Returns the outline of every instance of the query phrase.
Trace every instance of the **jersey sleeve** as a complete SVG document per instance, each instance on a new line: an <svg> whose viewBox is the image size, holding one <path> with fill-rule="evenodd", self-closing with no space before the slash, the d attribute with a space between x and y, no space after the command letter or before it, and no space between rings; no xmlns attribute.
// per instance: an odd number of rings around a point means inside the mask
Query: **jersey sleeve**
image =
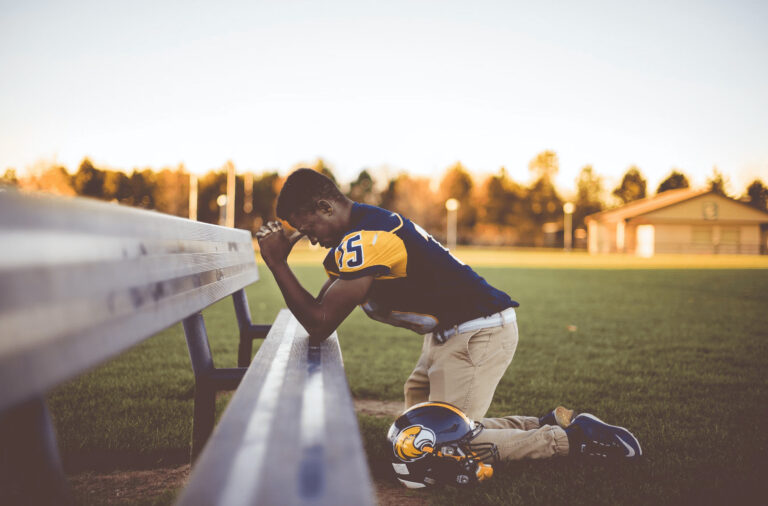
<svg viewBox="0 0 768 506"><path fill-rule="evenodd" d="M327 274L329 278L338 278L339 276L338 266L336 265L335 258L335 252L336 248L332 248L328 253L323 261L323 265Z"/></svg>
<svg viewBox="0 0 768 506"><path fill-rule="evenodd" d="M339 276L343 279L352 279L372 274L377 279L391 279L406 276L407 254L405 245L400 237L391 232L381 231L361 230L347 234L334 251L335 266L338 270Z"/></svg>

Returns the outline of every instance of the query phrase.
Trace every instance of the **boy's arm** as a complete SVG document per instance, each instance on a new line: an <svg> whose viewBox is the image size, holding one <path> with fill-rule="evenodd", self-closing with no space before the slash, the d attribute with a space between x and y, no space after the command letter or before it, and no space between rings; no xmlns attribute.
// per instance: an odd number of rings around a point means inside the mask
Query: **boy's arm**
<svg viewBox="0 0 768 506"><path fill-rule="evenodd" d="M350 280L328 280L316 299L299 282L286 262L288 254L300 235L295 235L289 238L279 229L263 235L256 233L263 259L272 272L288 307L309 334L310 341L317 344L329 336L356 306L364 302L373 281L373 276L364 276Z"/></svg>
<svg viewBox="0 0 768 506"><path fill-rule="evenodd" d="M328 278L324 284L321 288L318 294L315 298L316 301L319 301L323 297L325 293L328 289L336 280L336 278Z"/></svg>
<svg viewBox="0 0 768 506"><path fill-rule="evenodd" d="M269 266L288 307L309 334L311 342L317 344L329 336L351 312L356 306L364 302L368 291L373 281L373 276L366 276L351 280L333 280L323 294L316 299L305 289L301 285L285 261Z"/></svg>

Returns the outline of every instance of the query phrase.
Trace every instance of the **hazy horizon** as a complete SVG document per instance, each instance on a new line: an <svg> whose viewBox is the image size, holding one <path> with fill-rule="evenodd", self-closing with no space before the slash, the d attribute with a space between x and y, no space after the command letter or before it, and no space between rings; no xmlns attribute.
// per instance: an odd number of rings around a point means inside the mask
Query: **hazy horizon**
<svg viewBox="0 0 768 506"><path fill-rule="evenodd" d="M571 190L580 169L590 163L611 189L630 166L638 165L652 191L673 168L685 172L694 187L703 185L715 165L730 181L730 191L740 194L753 178L768 179L768 66L759 63L768 55L768 4L755 1L666 2L620 5L610 2L518 4L514 2L320 2L298 1L206 4L181 2L112 4L89 1L71 7L50 1L16 3L0 0L0 65L5 71L0 86L0 172L11 167L21 171L41 160L54 160L74 171L85 156L98 167L121 169L183 165L200 174L232 160L239 170L287 172L291 167L323 158L341 181L351 181L362 169L390 168L392 176L403 169L414 175L438 177L457 160L476 175L495 173L504 165L514 180L529 182L528 162L546 148L557 152L560 162L557 187Z"/></svg>

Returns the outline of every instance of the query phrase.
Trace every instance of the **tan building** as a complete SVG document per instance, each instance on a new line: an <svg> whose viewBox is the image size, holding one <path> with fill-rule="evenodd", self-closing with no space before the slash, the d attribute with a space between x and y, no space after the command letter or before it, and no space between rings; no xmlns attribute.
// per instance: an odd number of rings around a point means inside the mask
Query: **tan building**
<svg viewBox="0 0 768 506"><path fill-rule="evenodd" d="M768 252L768 214L742 202L705 190L678 189L669 191L616 208L587 216L586 221L588 232L588 252L593 253L627 253L649 257L656 253L759 254Z"/></svg>

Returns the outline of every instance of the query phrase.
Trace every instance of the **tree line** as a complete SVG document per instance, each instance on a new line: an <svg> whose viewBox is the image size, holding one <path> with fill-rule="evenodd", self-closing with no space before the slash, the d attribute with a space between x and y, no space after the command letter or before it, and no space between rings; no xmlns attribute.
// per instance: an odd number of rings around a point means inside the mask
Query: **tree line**
<svg viewBox="0 0 768 506"><path fill-rule="evenodd" d="M401 213L420 224L439 238L444 239L446 226L445 201L451 197L458 201L458 240L462 243L529 246L555 246L563 243L563 206L566 200L556 189L553 182L559 168L557 153L548 150L537 154L530 162L528 168L532 178L528 185L515 181L504 167L477 182L463 164L457 163L447 168L439 181L403 172L385 181L376 181L371 171L363 169L349 185L339 185L351 199ZM0 179L0 185L12 185L28 190L90 197L186 217L189 211L190 175L183 165L159 170L135 168L129 175L123 171L97 168L86 157L73 175L65 167L55 164L39 168L20 178L13 169L8 169ZM236 227L255 231L264 221L275 219L275 203L284 178L273 170L257 174L241 173L236 176ZM603 177L596 173L590 164L581 169L575 181L573 224L577 246L585 238L584 221L586 216L608 208ZM226 192L227 164L198 178L197 218L204 222L219 223L221 213L217 198ZM768 210L768 189L760 179L753 180L741 195L728 195L726 177L715 168L707 181L708 188L724 195L739 199L761 210ZM615 206L651 196L646 181L638 167L632 166L626 171L618 185L610 191ZM680 169L673 169L656 189L656 194L671 190L690 187L688 179ZM333 171L319 158L311 167L336 181Z"/></svg>

